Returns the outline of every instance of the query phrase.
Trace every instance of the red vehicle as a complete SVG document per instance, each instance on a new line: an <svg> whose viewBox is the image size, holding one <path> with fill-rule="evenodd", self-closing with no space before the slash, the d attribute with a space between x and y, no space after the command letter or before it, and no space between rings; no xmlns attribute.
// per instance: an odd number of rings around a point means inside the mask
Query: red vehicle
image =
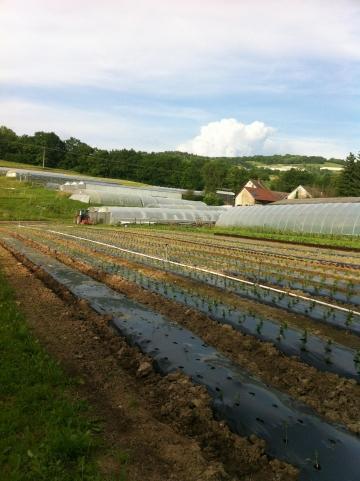
<svg viewBox="0 0 360 481"><path fill-rule="evenodd" d="M81 209L78 213L75 220L76 224L91 224L91 223L88 210L84 209Z"/></svg>

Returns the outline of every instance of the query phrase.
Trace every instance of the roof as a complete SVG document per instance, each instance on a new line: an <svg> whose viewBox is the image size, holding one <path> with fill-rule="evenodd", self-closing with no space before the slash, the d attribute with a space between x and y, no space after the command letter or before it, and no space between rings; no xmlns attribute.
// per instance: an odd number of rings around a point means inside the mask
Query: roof
<svg viewBox="0 0 360 481"><path fill-rule="evenodd" d="M235 196L235 193L231 191L221 190L216 190L216 193L219 194L226 195Z"/></svg>
<svg viewBox="0 0 360 481"><path fill-rule="evenodd" d="M305 190L310 196L315 197L326 197L321 189L322 188L312 186L304 185L298 185L297 187L293 189L290 193L291 194L301 188Z"/></svg>
<svg viewBox="0 0 360 481"><path fill-rule="evenodd" d="M260 180L249 179L247 183L246 182L245 186L247 189L246 185L250 182L252 183L257 187L255 188L259 188L266 189L266 188L262 183Z"/></svg>
<svg viewBox="0 0 360 481"><path fill-rule="evenodd" d="M322 197L321 198L317 198L295 199L286 199L275 202L273 205L298 204L318 204L323 203L321 204L332 203L360 203L360 197Z"/></svg>
<svg viewBox="0 0 360 481"><path fill-rule="evenodd" d="M245 187L245 188L253 197L256 201L269 202L275 202L285 198L288 194L289 193L279 192L275 192L268 189L264 187L255 188Z"/></svg>

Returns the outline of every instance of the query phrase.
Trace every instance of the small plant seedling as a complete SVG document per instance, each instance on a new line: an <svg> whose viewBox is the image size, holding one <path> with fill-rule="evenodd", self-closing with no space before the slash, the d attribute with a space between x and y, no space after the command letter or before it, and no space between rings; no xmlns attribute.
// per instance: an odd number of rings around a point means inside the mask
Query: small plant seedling
<svg viewBox="0 0 360 481"><path fill-rule="evenodd" d="M331 339L329 339L326 344L325 347L325 352L327 353L331 353L332 351L332 345L333 343Z"/></svg>
<svg viewBox="0 0 360 481"><path fill-rule="evenodd" d="M308 334L306 329L304 329L302 336L300 339L301 341L301 349L302 351L306 351L306 346L308 339Z"/></svg>
<svg viewBox="0 0 360 481"><path fill-rule="evenodd" d="M351 325L353 321L353 314L350 310L349 312L346 319L345 324L347 327L351 326Z"/></svg>
<svg viewBox="0 0 360 481"><path fill-rule="evenodd" d="M264 322L262 321L264 320L260 320L258 324L256 326L256 331L260 336L263 326Z"/></svg>

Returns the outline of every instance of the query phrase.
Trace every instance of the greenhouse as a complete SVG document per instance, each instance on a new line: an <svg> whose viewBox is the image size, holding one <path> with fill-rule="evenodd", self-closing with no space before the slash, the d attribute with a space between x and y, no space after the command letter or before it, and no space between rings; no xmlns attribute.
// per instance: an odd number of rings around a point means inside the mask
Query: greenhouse
<svg viewBox="0 0 360 481"><path fill-rule="evenodd" d="M90 204L101 204L126 207L161 207L169 205L181 208L186 206L187 208L191 207L196 209L206 207L205 203L198 201L192 201L173 198L157 197L144 194L134 194L127 191L123 192L119 188L119 192L84 189L80 189L70 196L71 199Z"/></svg>
<svg viewBox="0 0 360 481"><path fill-rule="evenodd" d="M169 224L167 223L178 224L209 223L215 223L222 212L221 210L214 210L210 207L206 207L202 209L185 209L187 210L164 208L141 208L135 207L131 208L123 207L115 207L107 206L105 207L93 207L89 209L89 214L91 222L96 224L99 223L116 225L133 223L140 224L149 224L154 223Z"/></svg>
<svg viewBox="0 0 360 481"><path fill-rule="evenodd" d="M149 196L165 198L169 198L181 200L183 193L164 190L152 186L148 187L139 187L127 186L118 184L101 182L85 182L81 181L79 182L67 182L60 186L60 190L76 194L80 191L93 191L110 193L114 194L129 195Z"/></svg>
<svg viewBox="0 0 360 481"><path fill-rule="evenodd" d="M278 205L235 207L221 214L215 225L219 227L255 227L280 231L342 235L360 235L360 203L320 203L316 204L295 204Z"/></svg>

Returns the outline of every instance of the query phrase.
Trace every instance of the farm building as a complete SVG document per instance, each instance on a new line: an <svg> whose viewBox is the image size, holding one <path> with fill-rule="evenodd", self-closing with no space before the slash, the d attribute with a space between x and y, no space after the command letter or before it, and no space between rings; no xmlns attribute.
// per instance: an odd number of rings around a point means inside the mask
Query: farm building
<svg viewBox="0 0 360 481"><path fill-rule="evenodd" d="M95 224L99 223L115 225L128 224L180 224L209 223L214 224L225 209L213 209L210 207L205 207L202 209L185 209L183 212L181 209L167 208L116 207L108 206L103 207L95 207L89 208L89 213L90 221Z"/></svg>
<svg viewBox="0 0 360 481"><path fill-rule="evenodd" d="M323 202L309 202L294 200L288 200L286 204L279 205L236 207L225 212L221 215L216 223L216 226L223 227L251 227L267 229L278 231L330 234L341 235L360 235L360 202L325 202L329 199L322 199ZM307 200L314 201L320 199L309 199Z"/></svg>
<svg viewBox="0 0 360 481"><path fill-rule="evenodd" d="M252 205L259 204L263 205L278 201L287 197L288 193L278 192L272 191L265 186L258 180L249 180L244 187L236 197L235 200L235 206L248 206Z"/></svg>
<svg viewBox="0 0 360 481"><path fill-rule="evenodd" d="M297 187L291 192L287 195L287 199L300 199L325 197L323 192L319 188L308 186L304 186L300 185Z"/></svg>

